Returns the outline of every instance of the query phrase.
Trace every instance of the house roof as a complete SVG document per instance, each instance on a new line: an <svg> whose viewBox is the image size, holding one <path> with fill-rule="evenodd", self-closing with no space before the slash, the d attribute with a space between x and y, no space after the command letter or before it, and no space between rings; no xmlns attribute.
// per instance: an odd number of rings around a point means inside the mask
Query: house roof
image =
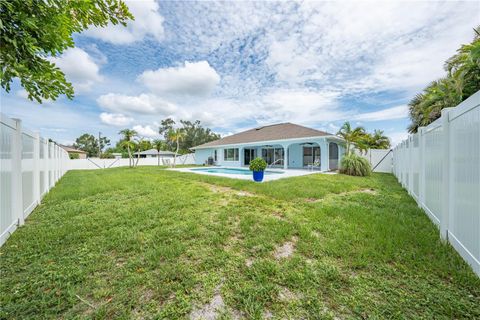
<svg viewBox="0 0 480 320"><path fill-rule="evenodd" d="M135 152L134 155L138 155L136 154L143 155L153 155L157 156L158 154L161 155L172 155L176 154L174 152L166 151L159 151L159 152L155 149L150 149L148 150L139 152Z"/></svg>
<svg viewBox="0 0 480 320"><path fill-rule="evenodd" d="M221 139L210 142L197 146L191 149L197 149L219 146L235 144L255 142L266 141L270 141L312 137L331 136L329 133L295 124L291 123L279 123L281 124L276 124L259 127L228 136Z"/></svg>
<svg viewBox="0 0 480 320"><path fill-rule="evenodd" d="M86 152L85 151L74 148L72 146L68 146L62 145L59 144L59 146L69 153L80 153L84 154L88 153Z"/></svg>

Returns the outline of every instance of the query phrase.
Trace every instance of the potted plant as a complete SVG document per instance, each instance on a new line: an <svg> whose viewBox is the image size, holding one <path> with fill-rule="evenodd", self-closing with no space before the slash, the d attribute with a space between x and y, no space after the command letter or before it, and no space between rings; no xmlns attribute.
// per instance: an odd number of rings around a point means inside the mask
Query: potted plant
<svg viewBox="0 0 480 320"><path fill-rule="evenodd" d="M267 164L265 160L259 157L257 157L250 162L249 169L254 172L253 173L253 177L254 181L259 182L263 181L264 176L264 172L267 166Z"/></svg>

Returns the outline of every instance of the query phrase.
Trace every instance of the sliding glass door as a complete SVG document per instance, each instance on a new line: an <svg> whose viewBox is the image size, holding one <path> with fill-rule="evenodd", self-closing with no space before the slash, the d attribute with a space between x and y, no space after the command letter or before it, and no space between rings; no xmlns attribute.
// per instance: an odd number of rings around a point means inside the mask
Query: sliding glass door
<svg viewBox="0 0 480 320"><path fill-rule="evenodd" d="M268 165L272 165L272 164L276 165L283 166L284 162L284 149L282 148L263 148L262 151L262 158L266 161Z"/></svg>
<svg viewBox="0 0 480 320"><path fill-rule="evenodd" d="M255 157L255 149L244 149L244 165L249 165L251 160L253 160Z"/></svg>
<svg viewBox="0 0 480 320"><path fill-rule="evenodd" d="M314 164L316 161L319 165L320 163L320 147L318 146L304 146L303 149L303 166L306 167L306 166Z"/></svg>

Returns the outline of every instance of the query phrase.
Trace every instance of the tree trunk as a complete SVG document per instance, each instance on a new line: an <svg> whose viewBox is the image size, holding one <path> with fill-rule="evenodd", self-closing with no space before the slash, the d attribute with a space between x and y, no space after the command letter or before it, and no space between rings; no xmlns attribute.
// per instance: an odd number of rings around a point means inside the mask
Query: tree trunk
<svg viewBox="0 0 480 320"><path fill-rule="evenodd" d="M138 166L139 158L139 154L137 154L137 160L135 164L135 166Z"/></svg>
<svg viewBox="0 0 480 320"><path fill-rule="evenodd" d="M176 160L179 148L179 140L177 140L177 145L175 153L173 167L177 166L176 165Z"/></svg>
<svg viewBox="0 0 480 320"><path fill-rule="evenodd" d="M128 155L129 157L129 167L132 167L132 158L130 148L127 144Z"/></svg>
<svg viewBox="0 0 480 320"><path fill-rule="evenodd" d="M158 155L160 155L158 150L157 152L157 166L160 166L160 156Z"/></svg>

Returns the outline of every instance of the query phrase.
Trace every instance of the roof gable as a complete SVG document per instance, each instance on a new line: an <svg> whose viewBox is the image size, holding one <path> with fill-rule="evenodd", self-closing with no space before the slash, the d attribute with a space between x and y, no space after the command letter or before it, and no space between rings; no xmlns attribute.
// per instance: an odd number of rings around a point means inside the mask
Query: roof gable
<svg viewBox="0 0 480 320"><path fill-rule="evenodd" d="M279 123L281 124L276 124L259 127L228 136L221 139L206 143L193 148L205 148L225 145L245 143L265 141L283 140L290 139L309 137L327 136L331 134L318 130L294 124L290 123Z"/></svg>

